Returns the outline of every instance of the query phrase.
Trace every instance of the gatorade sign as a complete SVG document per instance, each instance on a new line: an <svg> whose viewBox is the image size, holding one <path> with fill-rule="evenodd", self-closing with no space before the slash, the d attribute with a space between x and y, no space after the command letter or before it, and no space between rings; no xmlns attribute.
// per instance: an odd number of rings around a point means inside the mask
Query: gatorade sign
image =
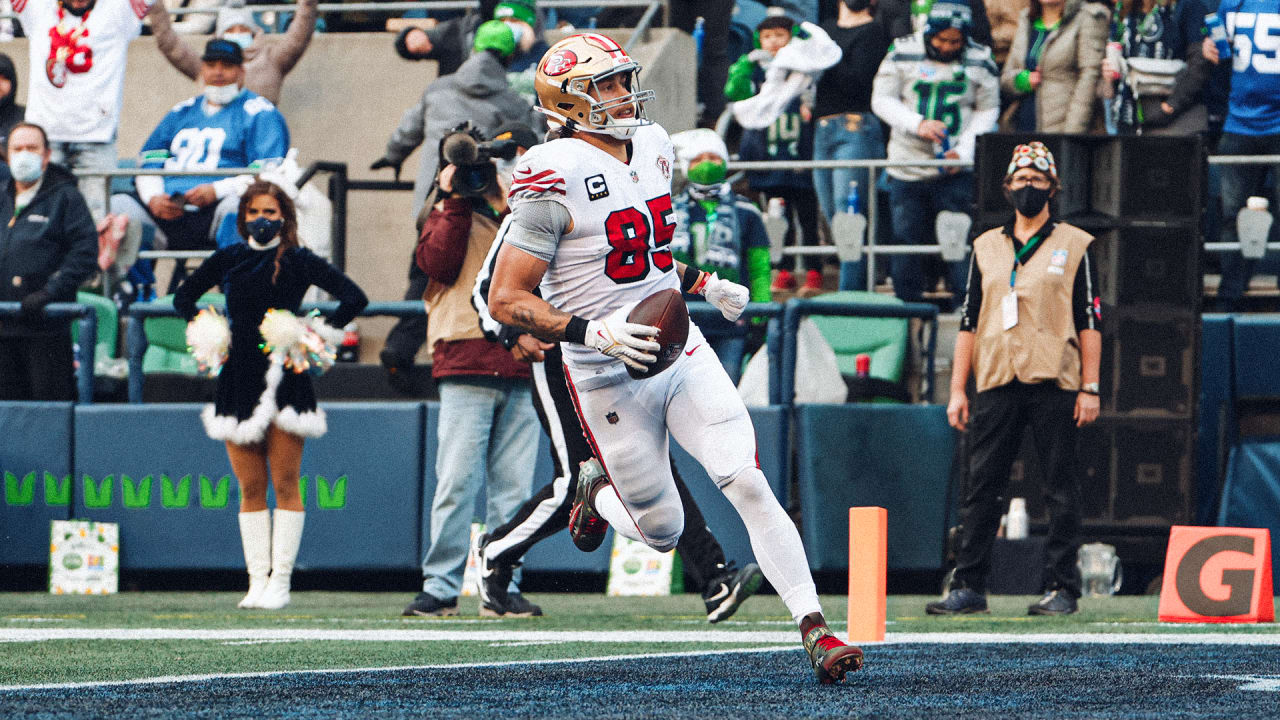
<svg viewBox="0 0 1280 720"><path fill-rule="evenodd" d="M1175 526L1171 528L1159 608L1159 620L1173 622L1272 622L1274 617L1270 538L1268 529Z"/></svg>

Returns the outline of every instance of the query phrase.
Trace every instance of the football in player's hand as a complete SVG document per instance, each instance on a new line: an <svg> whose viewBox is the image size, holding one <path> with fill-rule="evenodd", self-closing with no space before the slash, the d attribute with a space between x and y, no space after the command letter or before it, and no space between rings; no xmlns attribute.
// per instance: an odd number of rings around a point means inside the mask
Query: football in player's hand
<svg viewBox="0 0 1280 720"><path fill-rule="evenodd" d="M654 376L669 367L680 355L688 338L689 324L688 310L680 291L673 289L668 289L653 293L638 303L628 315L627 320L631 322L658 327L660 332L655 340L661 347L657 354L657 360L643 371L636 370L628 366L627 371L634 379L642 379Z"/></svg>

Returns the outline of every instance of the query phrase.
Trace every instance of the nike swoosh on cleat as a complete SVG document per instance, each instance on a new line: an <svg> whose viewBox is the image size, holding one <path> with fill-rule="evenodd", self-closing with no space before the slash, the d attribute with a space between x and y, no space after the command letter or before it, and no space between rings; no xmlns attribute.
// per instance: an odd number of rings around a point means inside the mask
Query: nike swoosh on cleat
<svg viewBox="0 0 1280 720"><path fill-rule="evenodd" d="M720 591L706 599L709 602L716 602L727 597L731 593L727 585L722 583L720 587Z"/></svg>

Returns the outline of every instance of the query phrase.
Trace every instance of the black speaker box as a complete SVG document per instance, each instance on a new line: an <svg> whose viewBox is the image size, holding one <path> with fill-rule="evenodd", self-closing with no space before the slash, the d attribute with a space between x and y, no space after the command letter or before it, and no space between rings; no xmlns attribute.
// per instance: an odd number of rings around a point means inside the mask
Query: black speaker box
<svg viewBox="0 0 1280 720"><path fill-rule="evenodd" d="M1102 214L1121 222L1148 221L1168 222L1172 221L1199 222L1204 205L1207 173L1205 149L1199 136L1128 136L1111 138L1095 146L1092 161L1092 196L1090 204L1092 212Z"/></svg>
<svg viewBox="0 0 1280 720"><path fill-rule="evenodd" d="M1109 317L1104 316L1104 361L1110 363L1109 372L1104 372L1109 396L1104 402L1104 410L1129 417L1138 416L1189 419L1193 416L1196 389L1199 318L1194 311L1145 306L1131 306L1118 309Z"/></svg>
<svg viewBox="0 0 1280 720"><path fill-rule="evenodd" d="M1191 480L1194 434L1190 421L1143 422L1117 421L1113 425L1113 477L1114 499L1113 518L1117 523L1139 525L1184 524L1192 520Z"/></svg>
<svg viewBox="0 0 1280 720"><path fill-rule="evenodd" d="M1093 245L1101 296L1107 306L1129 306L1137 304L1167 305L1171 308L1191 310L1199 307L1203 281L1200 261L1202 240L1200 225L1196 223L1165 223L1149 225L1127 225L1097 233Z"/></svg>

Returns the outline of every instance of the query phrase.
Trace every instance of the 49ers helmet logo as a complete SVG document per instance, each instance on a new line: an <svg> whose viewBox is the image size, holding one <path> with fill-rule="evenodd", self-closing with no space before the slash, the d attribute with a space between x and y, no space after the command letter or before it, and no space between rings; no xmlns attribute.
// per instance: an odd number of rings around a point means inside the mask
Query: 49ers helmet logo
<svg viewBox="0 0 1280 720"><path fill-rule="evenodd" d="M544 65L543 72L549 76L557 76L567 72L577 65L578 59L575 53L569 49L562 49L550 57Z"/></svg>

